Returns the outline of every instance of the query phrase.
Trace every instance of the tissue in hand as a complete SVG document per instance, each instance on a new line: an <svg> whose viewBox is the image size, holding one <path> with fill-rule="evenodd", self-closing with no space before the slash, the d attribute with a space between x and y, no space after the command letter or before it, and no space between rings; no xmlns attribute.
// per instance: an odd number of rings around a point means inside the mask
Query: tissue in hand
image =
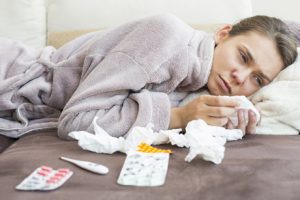
<svg viewBox="0 0 300 200"><path fill-rule="evenodd" d="M236 109L251 110L256 114L257 118L257 123L260 119L260 114L251 101L250 101L244 96L225 96L223 97L235 99L240 102L240 106L238 107L236 107ZM210 94L206 90L199 92L195 92L191 93L184 98L179 105L179 106L183 106L187 104L200 96ZM235 127L238 125L237 111L231 116L229 117ZM248 121L248 116L249 115L245 116L246 120L247 123Z"/></svg>
<svg viewBox="0 0 300 200"><path fill-rule="evenodd" d="M226 98L231 98L237 100L238 102L239 100L240 106L235 108L238 110L240 109L247 110L252 110L256 115L257 123L260 119L260 114L256 108L255 107L250 100L249 100L244 96L229 96ZM231 116L229 117L234 126L236 126L238 125L238 121L237 112L236 112ZM245 118L246 118L246 122L248 122L248 115L246 115Z"/></svg>

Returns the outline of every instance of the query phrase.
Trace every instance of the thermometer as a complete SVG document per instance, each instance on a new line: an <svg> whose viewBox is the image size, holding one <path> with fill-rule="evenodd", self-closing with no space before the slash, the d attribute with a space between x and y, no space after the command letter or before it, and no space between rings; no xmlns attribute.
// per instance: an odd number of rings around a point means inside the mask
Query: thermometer
<svg viewBox="0 0 300 200"><path fill-rule="evenodd" d="M107 174L109 171L110 170L106 167L100 164L95 163L86 161L77 160L65 157L60 157L60 159L67 161L76 165L86 170L99 174Z"/></svg>

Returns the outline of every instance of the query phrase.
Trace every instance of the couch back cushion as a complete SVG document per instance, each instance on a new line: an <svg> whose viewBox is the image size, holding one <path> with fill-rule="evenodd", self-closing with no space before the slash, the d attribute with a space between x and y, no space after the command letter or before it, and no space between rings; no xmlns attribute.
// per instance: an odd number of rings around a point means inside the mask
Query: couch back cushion
<svg viewBox="0 0 300 200"><path fill-rule="evenodd" d="M247 17L252 15L251 0L187 0L162 0L70 0L0 0L0 37L5 37L22 41L27 44L33 47L40 48L46 45L46 38L57 32L72 31L80 31L105 29L125 22L134 19L146 16L168 12L176 15L188 23L194 25L201 24L232 23L241 18Z"/></svg>
<svg viewBox="0 0 300 200"><path fill-rule="evenodd" d="M58 48L65 44L66 43L84 34L94 31L103 31L106 29L77 29L79 30L74 30L60 31L52 32L48 34L47 40L47 44L56 48ZM196 25L191 25L193 28L204 31L209 33L213 33L217 30L222 26L225 24L198 24Z"/></svg>
<svg viewBox="0 0 300 200"><path fill-rule="evenodd" d="M101 30L138 18L168 12L177 16L196 28L207 30L213 30L218 24L233 23L242 18L247 17L252 15L251 0L229 0L225 1L221 0L175 0L150 0L78 0L49 0L48 5L48 29L47 44L58 47L77 36L92 30Z"/></svg>
<svg viewBox="0 0 300 200"><path fill-rule="evenodd" d="M0 37L4 37L18 40L22 41L28 45L36 48L40 48L44 46L46 42L46 17L45 0L0 0Z"/></svg>
<svg viewBox="0 0 300 200"><path fill-rule="evenodd" d="M166 12L174 14L190 24L226 23L232 23L241 18L247 17L252 15L251 0L187 0L189 1L183 0L133 0L49 0L48 9L48 31L49 33L68 30L89 29L104 29L133 19Z"/></svg>

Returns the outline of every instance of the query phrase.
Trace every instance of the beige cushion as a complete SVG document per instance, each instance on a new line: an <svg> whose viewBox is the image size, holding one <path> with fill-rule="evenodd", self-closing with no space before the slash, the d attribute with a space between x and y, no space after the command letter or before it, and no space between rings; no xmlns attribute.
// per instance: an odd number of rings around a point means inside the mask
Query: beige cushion
<svg viewBox="0 0 300 200"><path fill-rule="evenodd" d="M62 46L64 44L70 41L75 38L87 33L94 31L97 31L92 29L88 29L86 30L75 30L71 31L53 32L48 34L47 41L47 45L49 45L58 48Z"/></svg>
<svg viewBox="0 0 300 200"><path fill-rule="evenodd" d="M71 41L73 39L89 32L96 31L100 31L96 29L84 29L82 30L74 30L68 31L54 32L50 32L48 35L47 44L54 47L58 48L60 47L67 42ZM192 25L192 27L196 29L205 31L211 33L215 32L218 28L222 26L222 24L204 24L200 25Z"/></svg>
<svg viewBox="0 0 300 200"><path fill-rule="evenodd" d="M50 0L48 5L47 22L48 26L47 28L48 32L57 32L73 30L98 29L104 29L110 27L143 17L153 15L164 13L170 13L177 16L189 24L235 23L237 21L242 18L252 16L252 11L251 0L204 0L175 0L177 1L171 0Z"/></svg>

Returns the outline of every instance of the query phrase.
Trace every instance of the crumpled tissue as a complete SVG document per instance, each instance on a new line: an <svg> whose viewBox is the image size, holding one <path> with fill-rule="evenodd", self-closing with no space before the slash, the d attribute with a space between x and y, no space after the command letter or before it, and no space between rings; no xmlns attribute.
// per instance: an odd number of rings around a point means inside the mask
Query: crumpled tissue
<svg viewBox="0 0 300 200"><path fill-rule="evenodd" d="M222 127L212 126L208 125L202 120L194 120L189 122L186 128L185 136L188 143L189 148L189 152L184 161L191 162L197 155L201 156L205 160L210 161L216 164L220 164L224 157L225 146L226 141L231 141L241 139L243 136L243 132L239 129L226 129Z"/></svg>
<svg viewBox="0 0 300 200"><path fill-rule="evenodd" d="M256 121L257 123L260 119L260 114L259 112L253 104L247 97L243 96L229 96L226 98L231 98L236 100L241 104L237 107L236 108L237 110L241 109L246 110L251 110L255 113L256 117ZM237 112L235 113L229 117L233 125L236 126L238 125L238 121ZM248 115L245 116L246 122L247 124L248 122Z"/></svg>
<svg viewBox="0 0 300 200"><path fill-rule="evenodd" d="M236 109L237 110L241 109L246 110L252 110L256 115L257 123L260 119L260 114L256 108L253 104L247 97L243 96L223 96L223 97L237 100L240 104ZM208 91L204 90L205 91L198 92L194 92L187 95L179 104L179 106L183 106L202 95L207 95L209 94ZM229 117L234 126L237 126L238 122L237 112L235 112ZM246 122L248 121L248 116L245 116Z"/></svg>
<svg viewBox="0 0 300 200"><path fill-rule="evenodd" d="M225 145L226 141L231 141L240 139L244 136L240 129L235 129L227 130L225 128L207 125L202 119L192 121L188 123L185 134L181 134L181 129L163 130L156 132L153 131L153 124L149 124L145 127L134 127L126 138L122 137L117 138L111 136L97 124L97 117L95 117L93 121L94 130L95 134L89 133L85 131L78 131L70 132L69 136L77 140L78 140L78 145L82 147L83 149L98 153L104 153L111 154L118 151L125 153L131 150L136 150L137 147L142 141L150 145L157 145L170 143L179 147L184 147L189 148L189 152L184 161L190 162L198 155L202 157L203 159L217 164L221 163L224 157Z"/></svg>

